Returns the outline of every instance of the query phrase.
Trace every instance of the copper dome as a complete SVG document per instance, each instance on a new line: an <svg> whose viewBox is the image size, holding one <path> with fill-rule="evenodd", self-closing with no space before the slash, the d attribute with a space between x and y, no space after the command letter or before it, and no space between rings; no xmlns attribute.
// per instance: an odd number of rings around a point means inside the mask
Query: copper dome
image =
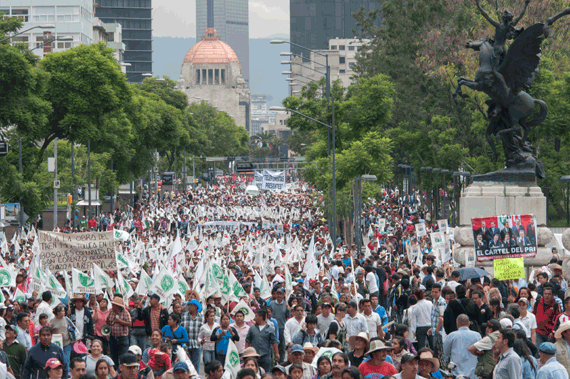
<svg viewBox="0 0 570 379"><path fill-rule="evenodd" d="M190 62L197 64L221 64L235 62L239 63L239 59L233 49L227 44L220 40L214 28L207 28L205 35L200 42L196 43L187 53L184 59L184 63Z"/></svg>

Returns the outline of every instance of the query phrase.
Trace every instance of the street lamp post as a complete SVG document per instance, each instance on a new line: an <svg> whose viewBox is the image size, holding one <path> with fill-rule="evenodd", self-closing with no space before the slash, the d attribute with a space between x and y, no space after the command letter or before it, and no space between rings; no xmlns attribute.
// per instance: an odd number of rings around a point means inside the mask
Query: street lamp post
<svg viewBox="0 0 570 379"><path fill-rule="evenodd" d="M446 190L447 186L446 185L445 175L450 172L448 169L442 169L441 172L443 175L443 180L442 184L443 196L441 207L442 208L443 218L447 218L446 215L447 211L446 202L447 197Z"/></svg>
<svg viewBox="0 0 570 379"><path fill-rule="evenodd" d="M32 27L23 31L4 38L0 40L0 43L13 38L17 36L25 33L29 31L37 28L44 29L54 29L55 27L55 25L51 24L42 24L44 25L40 25Z"/></svg>
<svg viewBox="0 0 570 379"><path fill-rule="evenodd" d="M467 171L457 171L453 172L454 184L454 197L455 201L456 217L455 215L456 220L454 225L456 226L459 224L460 206L460 193L463 186L463 182L462 177L467 177L471 176L471 173Z"/></svg>
<svg viewBox="0 0 570 379"><path fill-rule="evenodd" d="M433 211L432 190L432 185L433 187L432 178L432 172L433 168L431 167L420 167L420 172L426 171L429 172L429 176L430 180L429 189L426 193L426 199L428 203L428 209L431 215L432 213L433 215L432 209Z"/></svg>
<svg viewBox="0 0 570 379"><path fill-rule="evenodd" d="M436 221L439 217L439 174L442 170L439 168L433 168L432 172L436 173L435 174L435 186L434 193L435 213L431 216L435 215L435 219Z"/></svg>
<svg viewBox="0 0 570 379"><path fill-rule="evenodd" d="M332 126L328 124L304 114L299 112L295 110L282 107L272 106L269 110L276 111L288 111L299 115L313 121L325 126L330 129L332 129L332 174L333 178L332 189L333 213L332 217L333 223L330 232L331 237L333 244L334 249L336 250L336 230L337 226L336 219L336 204L337 206L336 197L336 161L335 157L336 153L334 113L332 119ZM331 102L334 110L334 96Z"/></svg>
<svg viewBox="0 0 570 379"><path fill-rule="evenodd" d="M570 175L565 175L560 178L560 181L567 184L566 195L566 212L567 226L570 226Z"/></svg>

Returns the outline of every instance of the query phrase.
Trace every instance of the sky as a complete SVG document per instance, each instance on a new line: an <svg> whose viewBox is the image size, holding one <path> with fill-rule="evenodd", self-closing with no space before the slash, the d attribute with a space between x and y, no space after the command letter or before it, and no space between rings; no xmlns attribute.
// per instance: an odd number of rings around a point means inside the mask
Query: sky
<svg viewBox="0 0 570 379"><path fill-rule="evenodd" d="M158 37L196 37L196 25L195 27L196 9L195 0L161 0L153 2L153 36ZM277 35L289 35L289 0L249 0L249 12L250 38L267 38Z"/></svg>

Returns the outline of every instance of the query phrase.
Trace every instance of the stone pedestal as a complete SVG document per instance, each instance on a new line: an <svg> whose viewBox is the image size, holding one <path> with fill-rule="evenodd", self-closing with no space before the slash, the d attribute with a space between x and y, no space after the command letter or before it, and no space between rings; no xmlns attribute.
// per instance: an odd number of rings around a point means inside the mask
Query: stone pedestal
<svg viewBox="0 0 570 379"><path fill-rule="evenodd" d="M505 215L513 215L532 214L536 216L537 226L537 235L538 251L535 258L525 258L525 266L540 266L548 264L552 256L551 249L544 247L549 244L553 238L553 233L546 227L547 213L547 205L546 198L535 181L508 182L494 181L476 181L464 190L460 199L460 227L455 228L455 240L460 246L454 251L454 259L463 265L467 264L465 260L466 251L474 251L473 231L471 225L471 219L477 217L487 217ZM476 262L475 266L482 266L488 271L492 273L493 261Z"/></svg>
<svg viewBox="0 0 570 379"><path fill-rule="evenodd" d="M471 218L476 217L487 217L503 215L535 214L538 226L546 225L547 209L546 197L544 196L540 187L534 182L507 183L501 182L475 182L467 187L463 192L460 199L460 226L471 226Z"/></svg>

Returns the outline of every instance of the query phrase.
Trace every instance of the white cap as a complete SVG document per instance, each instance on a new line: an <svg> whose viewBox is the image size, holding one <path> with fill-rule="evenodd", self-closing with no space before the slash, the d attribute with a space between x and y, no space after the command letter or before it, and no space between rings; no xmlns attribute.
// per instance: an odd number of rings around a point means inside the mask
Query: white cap
<svg viewBox="0 0 570 379"><path fill-rule="evenodd" d="M499 321L502 329L512 328L513 324L511 320L507 318L504 318Z"/></svg>
<svg viewBox="0 0 570 379"><path fill-rule="evenodd" d="M128 352L132 353L136 355L141 355L142 357L142 351L140 347L135 345L133 345L129 347Z"/></svg>

